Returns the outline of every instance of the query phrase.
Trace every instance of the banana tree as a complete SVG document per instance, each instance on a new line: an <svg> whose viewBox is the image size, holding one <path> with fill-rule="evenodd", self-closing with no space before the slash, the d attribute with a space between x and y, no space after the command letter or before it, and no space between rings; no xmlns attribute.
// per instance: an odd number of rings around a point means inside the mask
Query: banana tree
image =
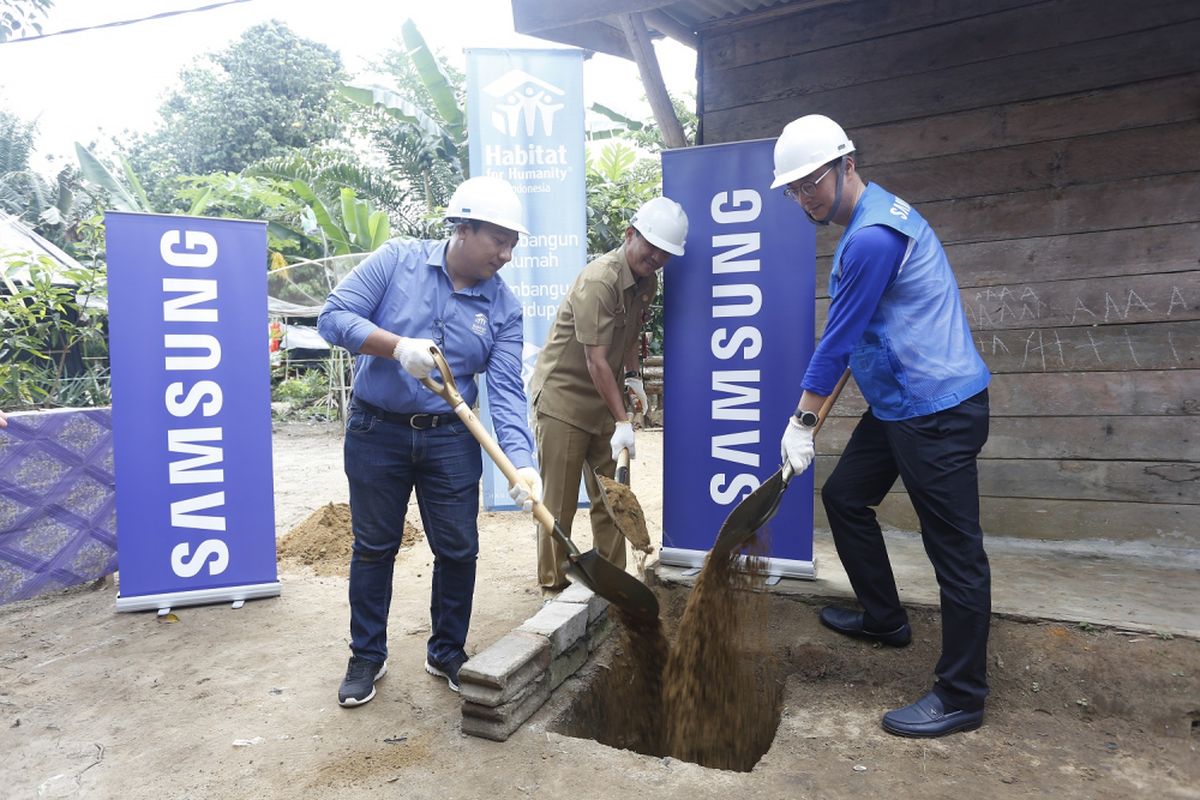
<svg viewBox="0 0 1200 800"><path fill-rule="evenodd" d="M308 204L302 216L304 233L309 237L320 236L325 244L325 255L342 255L359 252L370 252L382 245L390 236L390 223L385 212L372 210L367 202L357 199L352 189L343 188L340 193L340 220L333 215L309 185L297 180L292 182L291 189Z"/></svg>
<svg viewBox="0 0 1200 800"><path fill-rule="evenodd" d="M107 166L86 147L76 141L75 148L80 165L85 191L88 184L107 192L109 201L113 208L120 211L145 212L154 210L137 176L123 154L117 154L125 180L123 183Z"/></svg>
<svg viewBox="0 0 1200 800"><path fill-rule="evenodd" d="M394 69L404 90L376 85L342 87L342 94L364 108L374 109L391 123L386 126L375 126L371 134L383 146L389 162L399 176L421 192L427 213L431 213L443 204L456 184L469 175L467 121L460 78L444 67L410 18L403 23L401 33L405 48Z"/></svg>

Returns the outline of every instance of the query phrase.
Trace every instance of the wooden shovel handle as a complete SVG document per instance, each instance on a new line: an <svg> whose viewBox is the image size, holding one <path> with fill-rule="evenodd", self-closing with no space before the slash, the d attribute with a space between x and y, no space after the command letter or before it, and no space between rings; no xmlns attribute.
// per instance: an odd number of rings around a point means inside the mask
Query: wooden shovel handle
<svg viewBox="0 0 1200 800"><path fill-rule="evenodd" d="M496 464L511 484L516 484L522 482L515 467L463 399L458 390L449 367L439 348L434 344L430 350L444 383L439 383L430 377L422 378L422 383L449 403L456 414ZM547 508L541 503L535 501L532 513L536 520L548 531L553 531L555 527L555 520Z"/></svg>
<svg viewBox="0 0 1200 800"><path fill-rule="evenodd" d="M630 481L630 460L628 448L622 448L617 458L615 476L616 481L625 485L629 485Z"/></svg>
<svg viewBox="0 0 1200 800"><path fill-rule="evenodd" d="M832 408L848 380L851 374L850 368L846 368L831 394L827 397L818 412L818 421L813 431L814 437L819 432Z"/></svg>

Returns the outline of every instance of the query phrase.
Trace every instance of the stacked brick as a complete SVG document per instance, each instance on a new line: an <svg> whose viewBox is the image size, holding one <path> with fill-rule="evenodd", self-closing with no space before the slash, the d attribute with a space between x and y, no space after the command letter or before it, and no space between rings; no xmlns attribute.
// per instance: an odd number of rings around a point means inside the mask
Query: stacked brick
<svg viewBox="0 0 1200 800"><path fill-rule="evenodd" d="M607 612L608 603L580 584L573 584L522 625L470 659L462 668L460 676L464 733L503 742L543 705L557 687L585 663L589 654L610 632L612 625Z"/></svg>

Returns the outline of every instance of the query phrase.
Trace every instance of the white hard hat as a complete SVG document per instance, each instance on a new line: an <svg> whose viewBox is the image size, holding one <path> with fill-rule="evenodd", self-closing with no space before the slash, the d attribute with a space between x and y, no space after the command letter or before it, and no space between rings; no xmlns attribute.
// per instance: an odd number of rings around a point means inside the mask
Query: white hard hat
<svg viewBox="0 0 1200 800"><path fill-rule="evenodd" d="M446 208L444 216L446 220L468 219L484 221L528 235L528 231L522 222L523 216L521 202L511 185L503 179L491 176L480 176L467 179L456 188Z"/></svg>
<svg viewBox="0 0 1200 800"><path fill-rule="evenodd" d="M824 164L854 152L856 147L838 124L826 116L813 114L798 118L787 125L777 140L774 149L774 169L775 179L771 185L772 189L786 185L811 173Z"/></svg>
<svg viewBox="0 0 1200 800"><path fill-rule="evenodd" d="M675 256L683 255L688 226L688 219L682 207L674 201L665 197L656 197L643 204L630 220L630 225L638 231L651 244Z"/></svg>

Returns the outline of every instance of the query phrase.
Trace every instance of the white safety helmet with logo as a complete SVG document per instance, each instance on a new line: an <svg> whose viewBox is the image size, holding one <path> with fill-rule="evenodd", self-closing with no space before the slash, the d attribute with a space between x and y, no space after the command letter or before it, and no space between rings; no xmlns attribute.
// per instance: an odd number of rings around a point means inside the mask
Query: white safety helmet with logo
<svg viewBox="0 0 1200 800"><path fill-rule="evenodd" d="M665 197L656 197L643 204L630 220L630 225L640 233L649 243L674 256L683 256L688 226L688 219L682 207L674 201Z"/></svg>
<svg viewBox="0 0 1200 800"><path fill-rule="evenodd" d="M477 176L463 181L455 190L446 208L444 217L447 221L462 220L474 220L485 221L525 235L529 233L523 223L522 205L513 187L505 180L491 176Z"/></svg>
<svg viewBox="0 0 1200 800"><path fill-rule="evenodd" d="M777 139L774 149L774 180L770 188L778 188L810 174L824 164L854 152L856 147L838 124L826 116L814 114L801 117L788 124Z"/></svg>

